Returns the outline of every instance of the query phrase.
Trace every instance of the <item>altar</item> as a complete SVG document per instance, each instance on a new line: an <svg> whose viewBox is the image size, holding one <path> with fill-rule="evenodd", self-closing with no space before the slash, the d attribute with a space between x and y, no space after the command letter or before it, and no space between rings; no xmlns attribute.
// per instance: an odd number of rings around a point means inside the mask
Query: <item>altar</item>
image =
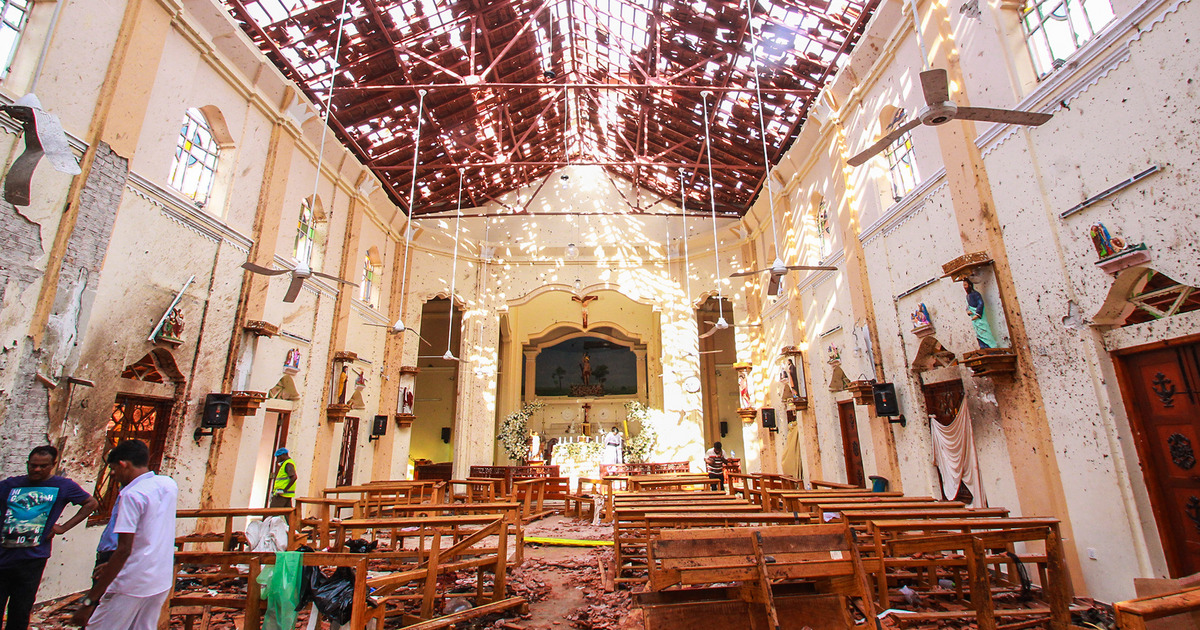
<svg viewBox="0 0 1200 630"><path fill-rule="evenodd" d="M600 441L600 436L593 437L583 436L567 436L560 439L553 449L551 463L558 465L562 476L571 478L573 484L579 477L599 477L600 466L603 455L603 445Z"/></svg>

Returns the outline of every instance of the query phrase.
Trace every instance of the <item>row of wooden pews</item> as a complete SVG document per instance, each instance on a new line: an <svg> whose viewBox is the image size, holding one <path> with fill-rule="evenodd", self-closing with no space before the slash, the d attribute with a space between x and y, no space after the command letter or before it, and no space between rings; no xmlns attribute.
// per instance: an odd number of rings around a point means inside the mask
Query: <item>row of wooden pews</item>
<svg viewBox="0 0 1200 630"><path fill-rule="evenodd" d="M970 508L961 503L819 482L805 490L798 481L777 475L730 475L727 493L710 490L686 490L686 484L653 486L627 484L623 490L608 490L606 498L613 524L614 555L613 574L616 584L648 583L649 590L637 596L646 610L647 628L684 628L699 623L715 627L723 614L736 626L757 618L753 627L791 627L789 619L817 629L810 614L795 616L807 606L810 612L841 610L842 614L816 614L838 628L850 627L884 613L899 627L929 627L958 623L989 630L1036 627L1068 630L1073 596L1057 519L1046 518L1012 518L1004 508Z"/></svg>
<svg viewBox="0 0 1200 630"><path fill-rule="evenodd" d="M305 567L339 567L341 571L352 570L352 581L345 584L353 601L348 628L363 630L369 620L421 630L447 627L483 615L526 606L523 599L506 597L506 571L523 560L525 519L542 504L544 481L528 484L516 479L506 491L503 480L481 479L460 480L383 481L325 489L321 497L298 497L293 508L253 509L237 508L178 511L178 518L196 519L201 532L208 528L216 531L178 537L176 563L178 589L170 599L171 614L187 628L209 629L218 613L231 613L240 618L237 627L260 628L267 608L257 577L276 562L275 552L250 552L246 535L236 528L244 518L281 517L287 525L287 550L306 549L302 557ZM448 574L475 573L474 593L447 593ZM474 598L473 607L442 615L447 598Z"/></svg>

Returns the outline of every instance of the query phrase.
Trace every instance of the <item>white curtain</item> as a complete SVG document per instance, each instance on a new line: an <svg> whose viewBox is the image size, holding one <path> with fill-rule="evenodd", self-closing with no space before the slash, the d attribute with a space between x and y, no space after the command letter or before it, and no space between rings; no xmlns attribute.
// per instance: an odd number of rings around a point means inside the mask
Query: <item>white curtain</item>
<svg viewBox="0 0 1200 630"><path fill-rule="evenodd" d="M977 456L974 444L971 419L965 399L951 425L944 425L931 418L933 445L935 463L941 473L944 496L951 499L957 495L960 482L966 485L974 497L970 507L983 507L987 505L981 480Z"/></svg>

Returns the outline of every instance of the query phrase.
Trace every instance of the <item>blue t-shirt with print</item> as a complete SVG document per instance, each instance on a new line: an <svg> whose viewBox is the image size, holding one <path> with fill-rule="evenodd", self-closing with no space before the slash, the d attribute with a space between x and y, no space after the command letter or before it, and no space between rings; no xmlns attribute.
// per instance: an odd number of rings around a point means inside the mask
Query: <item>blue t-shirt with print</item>
<svg viewBox="0 0 1200 630"><path fill-rule="evenodd" d="M82 505L91 496L72 480L61 476L53 476L44 481L34 482L23 475L7 478L0 483L0 568L14 566L30 560L49 558L51 551L52 530L67 503Z"/></svg>

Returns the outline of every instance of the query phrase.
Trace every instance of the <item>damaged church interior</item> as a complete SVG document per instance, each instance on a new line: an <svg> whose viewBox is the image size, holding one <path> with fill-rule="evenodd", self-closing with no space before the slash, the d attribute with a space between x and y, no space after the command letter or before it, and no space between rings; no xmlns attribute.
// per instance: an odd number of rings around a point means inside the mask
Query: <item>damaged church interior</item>
<svg viewBox="0 0 1200 630"><path fill-rule="evenodd" d="M1200 627L1200 254L1199 54L1200 9L1183 0L0 0L0 176L0 575L0 604L11 628L105 628L809 629L1164 630ZM136 621L115 620L123 596L139 606Z"/></svg>

